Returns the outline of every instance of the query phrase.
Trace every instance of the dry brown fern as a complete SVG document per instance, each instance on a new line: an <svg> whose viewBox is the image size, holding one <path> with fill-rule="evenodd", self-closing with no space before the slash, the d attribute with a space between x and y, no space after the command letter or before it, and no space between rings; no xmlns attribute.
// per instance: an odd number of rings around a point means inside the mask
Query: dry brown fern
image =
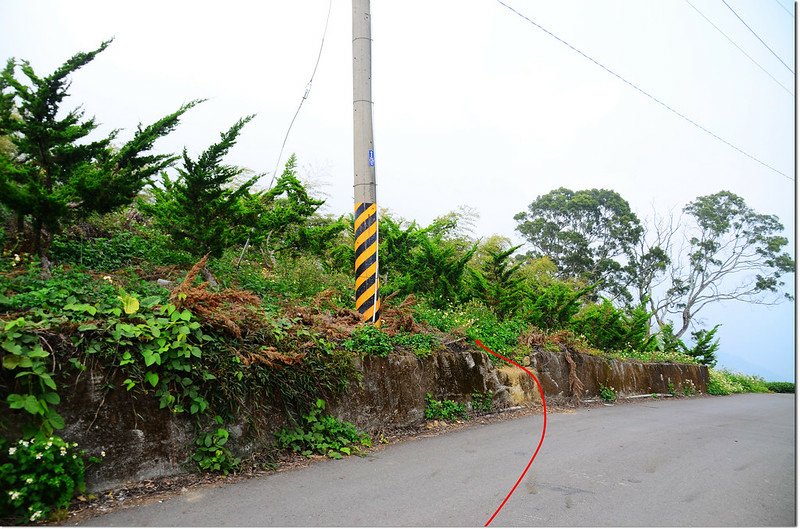
<svg viewBox="0 0 800 529"><path fill-rule="evenodd" d="M208 255L206 255L192 267L183 281L172 290L169 300L179 309L187 308L202 321L217 329L225 331L237 338L242 339L243 329L254 330L263 327L263 316L257 308L262 301L259 297L247 291L228 289L218 292L208 291L208 283L203 282L196 286L192 285L195 280L207 263Z"/></svg>
<svg viewBox="0 0 800 529"><path fill-rule="evenodd" d="M278 367L288 365L294 365L301 364L303 359L306 355L303 353L288 354L279 352L276 348L270 346L266 346L257 351L252 351L236 352L245 366L249 366L253 364L263 364L272 367Z"/></svg>

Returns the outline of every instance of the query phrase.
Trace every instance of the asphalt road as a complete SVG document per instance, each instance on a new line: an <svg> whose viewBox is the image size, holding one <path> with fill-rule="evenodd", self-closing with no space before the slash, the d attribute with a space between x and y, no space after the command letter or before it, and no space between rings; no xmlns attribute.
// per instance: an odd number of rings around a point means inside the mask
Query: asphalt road
<svg viewBox="0 0 800 529"><path fill-rule="evenodd" d="M549 415L546 441L526 477L492 524L501 526L795 526L795 396L770 394L666 400L653 400ZM367 457L321 462L299 470L279 473L234 484L188 492L167 501L119 511L85 521L86 525L113 526L482 526L508 493L532 454L541 432L541 414L392 445Z"/></svg>

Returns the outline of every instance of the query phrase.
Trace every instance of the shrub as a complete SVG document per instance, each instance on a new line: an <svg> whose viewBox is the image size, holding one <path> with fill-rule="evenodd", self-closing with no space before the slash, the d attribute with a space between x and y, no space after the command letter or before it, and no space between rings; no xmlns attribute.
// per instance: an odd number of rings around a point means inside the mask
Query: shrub
<svg viewBox="0 0 800 529"><path fill-rule="evenodd" d="M615 391L615 388L606 386L602 384L600 386L600 398L606 402L613 402L617 399L617 395Z"/></svg>
<svg viewBox="0 0 800 529"><path fill-rule="evenodd" d="M276 433L276 437L281 448L288 448L305 456L309 456L315 453L328 456L334 459L339 459L354 452L360 451L361 446L368 447L372 445L371 438L366 434L358 431L352 423L342 421L324 413L325 403L322 399L318 399L308 414L303 417L302 424L293 429L283 429Z"/></svg>
<svg viewBox="0 0 800 529"><path fill-rule="evenodd" d="M54 259L63 264L68 263L82 266L89 270L102 271L113 271L135 265L163 266L168 265L187 265L193 262L193 257L186 252L171 249L168 236L152 229L135 232L127 231L115 233L107 237L99 237L86 239L77 238L73 235L55 235L50 251Z"/></svg>
<svg viewBox="0 0 800 529"><path fill-rule="evenodd" d="M729 395L735 392L735 388L724 374L720 371L713 369L709 369L709 381L707 386L707 390L710 395Z"/></svg>
<svg viewBox="0 0 800 529"><path fill-rule="evenodd" d="M77 450L77 443L68 443L58 436L20 440L11 445L4 439L0 439L0 503L0 518L13 518L20 522L33 522L45 520L56 510L67 508L75 492L83 492L85 488L84 476L85 472L84 450ZM95 458L88 458L92 462L100 461Z"/></svg>
<svg viewBox="0 0 800 529"><path fill-rule="evenodd" d="M708 386L708 393L714 395L728 395L734 393L765 393L769 391L767 384L762 378L755 376L738 373L734 373L727 370L708 369L710 378Z"/></svg>
<svg viewBox="0 0 800 529"><path fill-rule="evenodd" d="M653 350L655 343L655 338L649 335L649 313L642 307L637 307L626 311L614 307L609 300L603 299L602 303L587 306L573 318L570 327L575 333L585 336L593 346L603 350L629 350L644 351Z"/></svg>
<svg viewBox="0 0 800 529"><path fill-rule="evenodd" d="M429 420L439 419L440 420L451 421L460 418L466 419L468 417L465 405L451 400L447 400L441 401L433 399L432 395L428 392L425 396L426 405L425 414L425 418Z"/></svg>
<svg viewBox="0 0 800 529"><path fill-rule="evenodd" d="M379 329L371 325L362 325L353 330L351 337L343 342L342 345L345 349L355 352L383 357L387 357L393 349L392 339L385 333Z"/></svg>
<svg viewBox="0 0 800 529"><path fill-rule="evenodd" d="M769 391L776 393L795 393L795 384L791 382L767 382L766 385Z"/></svg>
<svg viewBox="0 0 800 529"><path fill-rule="evenodd" d="M353 294L353 278L349 275L337 272L327 272L321 261L316 257L302 256L297 258L285 257L278 260L275 268L271 271L262 268L265 280L261 288L267 293L276 293L290 299L309 299L326 290L331 290L335 292L334 298L339 304L348 306L352 303L351 298Z"/></svg>
<svg viewBox="0 0 800 529"><path fill-rule="evenodd" d="M473 392L471 396L472 398L472 403L471 403L473 411L480 414L492 412L493 406L493 402L494 394L491 390L484 393L478 392Z"/></svg>
<svg viewBox="0 0 800 529"><path fill-rule="evenodd" d="M240 465L240 459L233 456L230 450L225 446L229 437L229 433L226 429L222 427L222 417L216 416L215 421L219 427L215 431L206 433L198 437L195 442L197 449L193 457L199 468L203 471L220 472L226 475L230 472L238 469Z"/></svg>
<svg viewBox="0 0 800 529"><path fill-rule="evenodd" d="M554 281L545 285L536 285L528 300L522 305L526 321L543 330L550 331L567 328L570 320L577 314L580 308L580 299L594 289L594 285L580 289L562 281Z"/></svg>
<svg viewBox="0 0 800 529"><path fill-rule="evenodd" d="M434 345L435 339L432 335L420 333L408 333L400 332L392 338L393 343L400 346L409 348L418 358L426 358L430 356Z"/></svg>

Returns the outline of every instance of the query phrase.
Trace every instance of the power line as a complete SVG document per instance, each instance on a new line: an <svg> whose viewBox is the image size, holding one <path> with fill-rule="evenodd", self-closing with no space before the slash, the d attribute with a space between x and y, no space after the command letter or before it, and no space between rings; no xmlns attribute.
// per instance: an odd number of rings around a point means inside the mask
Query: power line
<svg viewBox="0 0 800 529"><path fill-rule="evenodd" d="M779 81L748 54L718 27L695 6L689 0L685 0L687 4L693 8L698 13L733 45L757 66L791 96L795 96L788 88Z"/></svg>
<svg viewBox="0 0 800 529"><path fill-rule="evenodd" d="M793 18L795 18L795 15L784 6L779 0L775 0L776 3Z"/></svg>
<svg viewBox="0 0 800 529"><path fill-rule="evenodd" d="M308 98L312 85L320 60L322 53L330 16L332 4L332 0L329 0L329 5L324 28L317 58L310 78L305 88L305 92L301 99L296 111L290 123L283 141L268 189L271 189L276 177L278 168L289 134L296 119L305 100Z"/></svg>
<svg viewBox="0 0 800 529"><path fill-rule="evenodd" d="M303 95L287 130L280 150L268 189L271 189L275 180L277 173L277 169L280 163L281 157L293 125L305 100L308 98L311 88L321 57L327 31L332 5L332 0L329 0L328 10L319 50L311 76L307 84ZM236 265L238 268L249 246L250 240L252 235L255 231L255 227L253 227L245 243Z"/></svg>
<svg viewBox="0 0 800 529"><path fill-rule="evenodd" d="M652 100L666 109L735 150L774 172L779 174L791 181L795 181L792 177L773 167L729 142L695 121L676 110L652 95L608 68L594 59L523 14L508 5L501 0L497 0L497 2L519 16L590 61Z"/></svg>
<svg viewBox="0 0 800 529"><path fill-rule="evenodd" d="M721 0L728 8L750 31L786 68L793 74L796 73L771 49L761 38L738 14L725 0Z"/></svg>

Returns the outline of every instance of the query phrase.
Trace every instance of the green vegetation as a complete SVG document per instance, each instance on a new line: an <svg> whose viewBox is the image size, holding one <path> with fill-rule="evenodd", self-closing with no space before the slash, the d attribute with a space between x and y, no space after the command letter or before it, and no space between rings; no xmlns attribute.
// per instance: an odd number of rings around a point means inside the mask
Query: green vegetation
<svg viewBox="0 0 800 529"><path fill-rule="evenodd" d="M473 392L471 396L472 400L471 403L473 411L479 414L491 413L493 406L494 392L488 391L483 393L479 392Z"/></svg>
<svg viewBox="0 0 800 529"><path fill-rule="evenodd" d="M708 393L712 395L727 395L737 393L763 393L770 392L767 384L761 377L731 372L727 370L708 369L710 378L708 386Z"/></svg>
<svg viewBox="0 0 800 529"><path fill-rule="evenodd" d="M387 334L371 325L364 325L354 329L349 339L345 340L341 345L345 348L356 353L386 357L393 349L392 340Z"/></svg>
<svg viewBox="0 0 800 529"><path fill-rule="evenodd" d="M12 519L19 523L27 523L46 520L56 511L67 508L75 492L83 492L85 488L85 462L99 462L100 458L92 457L86 458L86 452L78 449L76 443L68 443L58 436L39 436L29 439L21 439L12 445L0 437L0 484L3 492L0 496L0 519Z"/></svg>
<svg viewBox="0 0 800 529"><path fill-rule="evenodd" d="M420 333L416 333L398 332L392 339L392 343L397 346L408 348L419 358L426 358L430 356L436 344L436 338L430 334Z"/></svg>
<svg viewBox="0 0 800 529"><path fill-rule="evenodd" d="M172 131L177 125L181 116L198 102L193 102L146 127L139 126L132 139L120 147L111 145L118 131L92 141L85 141L99 126L94 119L84 119L84 112L79 108L64 112L60 108L70 84L69 76L89 63L112 43L108 40L95 50L76 54L48 76L39 77L27 61L9 60L0 77L0 135L11 139L10 153L0 153L0 201L18 216L16 239L24 237L22 220L29 219L32 234L33 252L45 259L49 240L45 233L56 233L68 219L78 219L92 212L107 212L130 203L151 177L174 162L174 157L167 154L148 154L156 140ZM17 65L25 78L17 77Z"/></svg>
<svg viewBox="0 0 800 529"><path fill-rule="evenodd" d="M527 212L517 215L518 229L534 249L526 255L503 236L475 237L475 214L465 209L442 215L425 227L383 212L379 226L383 327L360 325L353 311L353 217L320 214L324 201L309 191L298 176L296 156L292 156L270 190L260 190L257 175L225 161L251 117L242 118L197 156L155 152L156 140L174 132L182 116L200 102L193 101L149 125L138 127L128 143L115 143L116 132L100 136L96 120L63 106L72 77L110 45L108 41L92 51L74 55L49 75L39 76L27 61L10 60L0 77L0 398L5 408L0 419L4 487L16 494L0 497L2 514L35 521L49 517L83 487L84 455L54 433L69 430L59 408L79 377L92 373L108 374L106 391L122 392L137 400L153 399L164 412L186 417L196 426L192 460L202 471L237 472L237 444L224 425L278 411L294 425L278 433L278 446L338 458L370 445L368 436L324 413L325 406L358 380L356 357L412 354L422 360L452 344L479 339L496 352L519 361L538 351L577 351L609 358L716 365L718 326L691 333L691 344L681 340L705 304L732 297L756 302L759 294L781 293L781 274L792 270L795 262L782 250L788 243L776 218L754 212L728 191L699 198L684 209L693 224L685 229L691 252L678 256L672 248L646 244L643 225L622 197L611 190L555 190L533 201ZM712 370L709 392L768 391L762 379ZM468 417L465 404L426 396L425 418L451 420ZM491 411L494 394L473 393L471 407L476 414ZM744 269L756 273L732 294L723 279ZM668 287L662 299L654 296L653 287L663 280ZM254 420L248 435L265 434ZM707 269L715 280L695 281ZM63 447L71 459L60 465ZM675 332L670 317L680 321Z"/></svg>
<svg viewBox="0 0 800 529"><path fill-rule="evenodd" d="M615 388L607 386L600 384L600 396L603 401L608 402L613 402L617 400L617 396Z"/></svg>
<svg viewBox="0 0 800 529"><path fill-rule="evenodd" d="M340 459L344 456L359 452L362 447L372 447L371 437L358 431L352 423L344 422L324 413L325 407L325 401L318 399L307 415L303 416L302 423L293 429L283 429L276 433L279 446L283 448L288 448L305 456L316 454L324 455L334 459Z"/></svg>
<svg viewBox="0 0 800 529"><path fill-rule="evenodd" d="M791 382L767 382L766 384L767 388L770 392L777 393L795 393L795 384Z"/></svg>
<svg viewBox="0 0 800 529"><path fill-rule="evenodd" d="M205 433L197 438L195 442L197 448L195 453L192 458L196 462L199 469L203 471L219 472L226 475L230 472L238 469L242 460L238 458L234 457L230 450L225 446L229 438L229 433L226 429L222 427L223 422L221 417L216 416L215 421L218 426L214 431Z"/></svg>
<svg viewBox="0 0 800 529"><path fill-rule="evenodd" d="M425 418L429 420L436 420L453 421L459 419L467 419L468 416L465 405L448 399L441 401L434 399L431 393L426 393L425 398L426 405L425 412Z"/></svg>

